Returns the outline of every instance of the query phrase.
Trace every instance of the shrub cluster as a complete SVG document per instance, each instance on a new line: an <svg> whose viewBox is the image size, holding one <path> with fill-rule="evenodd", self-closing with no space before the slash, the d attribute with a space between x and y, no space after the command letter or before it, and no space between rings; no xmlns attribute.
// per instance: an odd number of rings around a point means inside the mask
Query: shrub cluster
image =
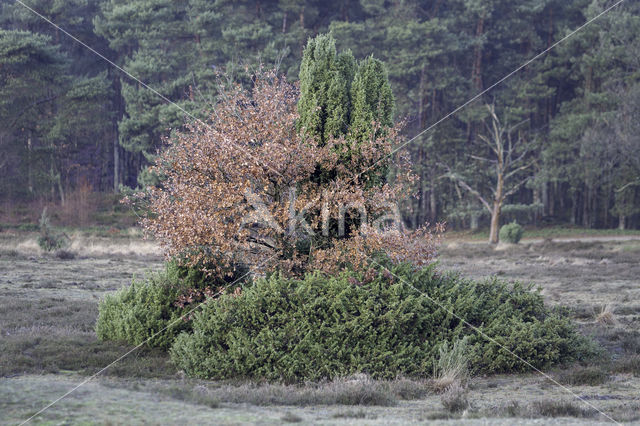
<svg viewBox="0 0 640 426"><path fill-rule="evenodd" d="M467 355L472 372L500 372L526 370L530 368L512 355L509 350L537 368L577 358L587 352L587 342L577 334L567 318L546 309L539 294L519 285L510 285L495 281L473 282L454 275L439 275L432 267L417 271L406 265L393 266L393 274L382 272L365 274L350 272L328 277L319 273L308 274L304 279L288 279L278 275L258 280L239 294L224 295L195 314L191 332L180 333L170 351L172 360L191 376L216 379L241 378L276 380L291 382L339 377L364 372L375 378L391 378L400 375L428 377L433 371L441 346L467 337ZM490 339L485 338L459 319L456 315L478 328Z"/></svg>
<svg viewBox="0 0 640 426"><path fill-rule="evenodd" d="M176 300L183 290L170 279L166 271L149 276L143 281L133 281L131 286L123 288L114 294L106 296L99 304L99 314L96 326L96 332L99 339L120 341L135 345L141 344L149 339L148 345L168 349L177 334L189 328L191 324L182 320L177 321L183 313L181 309L175 306Z"/></svg>
<svg viewBox="0 0 640 426"><path fill-rule="evenodd" d="M96 331L99 339L120 341L135 345L145 342L149 346L168 349L179 332L191 330L191 321L179 319L188 314L196 305L207 297L215 295L221 286L233 283L235 277L243 275L233 274L229 275L226 280L216 280L208 276L199 269L183 266L178 261L170 261L164 271L149 275L145 280L139 281L134 280L131 286L123 288L114 294L108 295L100 302Z"/></svg>
<svg viewBox="0 0 640 426"><path fill-rule="evenodd" d="M57 233L52 229L46 207L45 207L42 213L39 223L39 228L40 234L37 241L41 249L48 252L61 249L68 245L68 238L66 235Z"/></svg>
<svg viewBox="0 0 640 426"><path fill-rule="evenodd" d="M504 241L509 243L516 244L520 241L524 233L523 227L515 222L511 222L513 223L507 224L502 226L499 232L499 237L500 241Z"/></svg>

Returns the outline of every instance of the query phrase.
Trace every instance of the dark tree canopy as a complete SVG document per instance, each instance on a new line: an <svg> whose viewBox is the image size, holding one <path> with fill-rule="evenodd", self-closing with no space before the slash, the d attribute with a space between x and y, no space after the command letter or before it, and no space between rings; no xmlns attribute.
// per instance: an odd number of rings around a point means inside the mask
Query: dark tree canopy
<svg viewBox="0 0 640 426"><path fill-rule="evenodd" d="M301 94L299 128L322 141L342 136L353 141L361 140L375 122L381 131L402 119L406 137L415 135L612 5L605 0L412 0L400 2L292 0L272 2L214 0L30 0L29 5L161 94L161 98L16 2L3 2L0 11L0 166L0 196L7 201L47 200L63 203L68 193L83 185L102 192L152 182L146 168L153 162L159 148L193 117L201 118L230 80L251 87L251 76L261 64L268 69L275 67L292 82L298 81ZM591 227L640 227L640 167L628 153L637 145L637 132L632 130L635 96L640 80L640 6L635 2L625 2L409 145L417 176L412 199L402 210L408 225L441 220L458 227L489 225L490 217L476 197L454 180L442 178L452 170L472 186L487 191L493 179L471 156L485 157L489 152L477 152L488 119L485 105L496 105L498 117L509 123L527 122L519 130L525 140L535 142L527 183L505 199L504 222L516 219L522 223L570 223Z"/></svg>

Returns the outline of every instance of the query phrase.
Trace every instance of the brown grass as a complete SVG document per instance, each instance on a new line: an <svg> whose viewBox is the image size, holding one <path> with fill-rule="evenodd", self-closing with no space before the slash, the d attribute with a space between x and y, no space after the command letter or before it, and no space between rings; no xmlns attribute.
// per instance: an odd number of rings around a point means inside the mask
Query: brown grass
<svg viewBox="0 0 640 426"><path fill-rule="evenodd" d="M441 403L448 412L455 413L463 411L469 408L470 406L467 393L467 389L457 382L454 382L441 394Z"/></svg>
<svg viewBox="0 0 640 426"><path fill-rule="evenodd" d="M596 318L596 322L602 325L608 325L608 326L616 324L616 320L614 315L610 304L605 304L602 308L600 312Z"/></svg>
<svg viewBox="0 0 640 426"><path fill-rule="evenodd" d="M365 375L357 375L324 383L310 383L303 385L288 385L273 383L258 384L254 383L227 383L198 381L158 387L157 392L175 397L179 396L188 399L196 399L214 404L223 403L236 403L249 404L257 406L296 406L339 405L362 406L381 406L386 407L396 405L398 397L394 392L393 381L376 381Z"/></svg>
<svg viewBox="0 0 640 426"><path fill-rule="evenodd" d="M466 356L466 340L460 340L453 343L451 348L445 343L439 350L439 357L434 366L434 373L431 385L435 392L439 393L446 392L451 388L456 386L461 387L465 387L469 378L468 363Z"/></svg>

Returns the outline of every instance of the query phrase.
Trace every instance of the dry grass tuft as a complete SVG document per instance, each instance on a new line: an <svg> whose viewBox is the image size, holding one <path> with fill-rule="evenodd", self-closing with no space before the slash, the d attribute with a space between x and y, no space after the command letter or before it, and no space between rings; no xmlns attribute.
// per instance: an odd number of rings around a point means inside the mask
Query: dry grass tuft
<svg viewBox="0 0 640 426"><path fill-rule="evenodd" d="M335 405L370 406L392 406L396 404L396 399L389 382L374 380L365 375L360 374L324 383L310 383L303 385L297 385L240 383L224 384L214 387L199 386L206 390L200 390L200 394L206 394L209 399L216 401L231 403L246 403L259 406L275 406L279 405L292 406ZM179 393L184 387L180 386L176 388ZM186 393L191 392L188 387ZM173 389L168 392L173 394Z"/></svg>
<svg viewBox="0 0 640 426"><path fill-rule="evenodd" d="M594 417L597 413L596 411L578 404L572 401L548 399L537 401L533 403L529 406L530 416L535 417L574 417L585 418Z"/></svg>
<svg viewBox="0 0 640 426"><path fill-rule="evenodd" d="M441 402L444 407L448 412L455 413L463 411L469 408L470 405L467 396L467 389L457 382L455 382L449 386L441 396Z"/></svg>
<svg viewBox="0 0 640 426"><path fill-rule="evenodd" d="M597 315L596 320L597 323L603 325L615 325L616 322L615 317L612 311L612 308L610 304L605 304L602 308L599 314Z"/></svg>
<svg viewBox="0 0 640 426"><path fill-rule="evenodd" d="M634 375L636 377L640 377L640 355L636 354L632 354L616 361L613 367L614 372L621 373L626 373Z"/></svg>
<svg viewBox="0 0 640 426"><path fill-rule="evenodd" d="M439 358L434 365L434 372L431 385L434 391L438 393L446 392L452 385L458 385L465 388L469 378L468 363L466 354L467 348L467 339L463 339L455 342L450 349L447 342L439 348Z"/></svg>
<svg viewBox="0 0 640 426"><path fill-rule="evenodd" d="M420 399L432 393L433 392L431 383L424 380L418 380L399 377L394 380L388 381L389 391L391 394L402 400L411 400Z"/></svg>
<svg viewBox="0 0 640 426"><path fill-rule="evenodd" d="M377 417L375 416L367 416L367 413L362 409L358 409L360 410L351 410L338 413L337 413L332 416L333 418L358 419L363 419L367 418L374 419Z"/></svg>
<svg viewBox="0 0 640 426"><path fill-rule="evenodd" d="M532 402L522 406L519 401L515 400L510 401L496 408L489 412L484 413L485 416L494 416L516 418L526 418L563 417L586 418L596 417L598 412L580 403L573 400L565 400L545 399Z"/></svg>

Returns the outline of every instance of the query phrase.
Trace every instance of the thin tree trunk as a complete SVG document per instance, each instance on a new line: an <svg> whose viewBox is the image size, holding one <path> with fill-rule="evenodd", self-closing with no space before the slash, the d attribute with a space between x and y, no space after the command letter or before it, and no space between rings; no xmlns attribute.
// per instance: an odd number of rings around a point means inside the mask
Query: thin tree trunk
<svg viewBox="0 0 640 426"><path fill-rule="evenodd" d="M589 228L590 219L589 216L590 216L589 205L590 191L587 185L585 184L582 207L583 207L583 219L582 223L584 227Z"/></svg>
<svg viewBox="0 0 640 426"><path fill-rule="evenodd" d="M470 228L472 231L476 231L479 227L479 215L475 213L472 212L470 216Z"/></svg>
<svg viewBox="0 0 640 426"><path fill-rule="evenodd" d="M477 45L474 52L474 61L472 75L472 81L475 89L480 90L483 88L482 75L483 48L481 45ZM477 23L476 30L476 38L479 39L481 38L484 32L484 23L485 19L483 14L479 19Z"/></svg>
<svg viewBox="0 0 640 426"><path fill-rule="evenodd" d="M490 244L497 244L499 241L499 227L501 210L504 199L504 177L503 173L499 173L497 177L497 182L493 207L491 214L490 235Z"/></svg>
<svg viewBox="0 0 640 426"><path fill-rule="evenodd" d="M491 214L490 233L489 243L493 244L497 244L499 241L499 223L500 219L501 205L496 201L494 203L493 210Z"/></svg>
<svg viewBox="0 0 640 426"><path fill-rule="evenodd" d="M32 142L31 131L29 131L29 134L27 142L27 146L28 150L27 155L27 163L28 168L27 172L28 176L28 189L30 194L33 194L34 190L33 189L32 166Z"/></svg>
<svg viewBox="0 0 640 426"><path fill-rule="evenodd" d="M603 212L604 216L603 221L603 227L608 229L609 225L609 210L610 194L608 190L604 190L603 199Z"/></svg>
<svg viewBox="0 0 640 426"><path fill-rule="evenodd" d="M437 201L435 189L435 180L432 173L431 181L430 200L430 219L431 223L435 223L435 222L437 218Z"/></svg>
<svg viewBox="0 0 640 426"><path fill-rule="evenodd" d="M543 183L541 190L541 195L543 207L543 216L550 215L549 199L548 185L547 183Z"/></svg>
<svg viewBox="0 0 640 426"><path fill-rule="evenodd" d="M66 203L65 196L65 192L64 192L61 180L62 180L60 174L58 173L57 177L57 181L59 193L60 194L61 206L63 206L64 207Z"/></svg>
<svg viewBox="0 0 640 426"><path fill-rule="evenodd" d="M113 141L113 190L116 194L119 190L120 183L119 168L120 161L119 144L119 137L117 127L117 121L114 126L115 127Z"/></svg>
<svg viewBox="0 0 640 426"><path fill-rule="evenodd" d="M533 192L533 198L534 204L543 204L542 202L542 198L541 189L539 188L535 188ZM540 219L540 210L536 209L533 214L534 226L538 226L537 225Z"/></svg>

